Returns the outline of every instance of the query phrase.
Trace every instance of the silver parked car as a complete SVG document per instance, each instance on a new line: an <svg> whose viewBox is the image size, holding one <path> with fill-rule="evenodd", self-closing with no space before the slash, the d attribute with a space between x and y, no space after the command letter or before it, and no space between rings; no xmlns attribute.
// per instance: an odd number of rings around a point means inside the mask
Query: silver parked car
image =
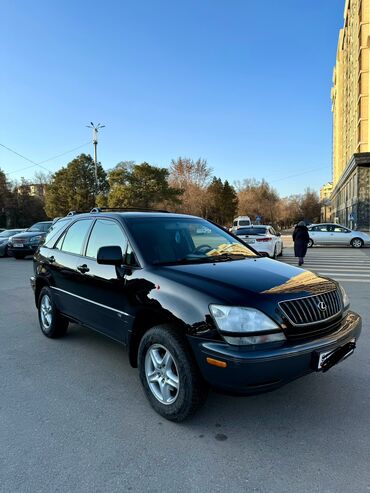
<svg viewBox="0 0 370 493"><path fill-rule="evenodd" d="M370 246L370 236L367 234L360 231L355 231L338 224L330 223L322 223L320 224L311 224L308 228L310 239L308 246L311 247L315 244L322 245L347 245L356 248L360 248L364 246Z"/></svg>

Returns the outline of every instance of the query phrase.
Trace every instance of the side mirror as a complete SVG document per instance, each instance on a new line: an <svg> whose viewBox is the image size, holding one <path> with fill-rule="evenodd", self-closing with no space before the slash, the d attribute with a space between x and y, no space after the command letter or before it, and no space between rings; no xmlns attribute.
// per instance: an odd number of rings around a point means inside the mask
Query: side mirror
<svg viewBox="0 0 370 493"><path fill-rule="evenodd" d="M123 256L121 247L117 246L105 246L99 248L97 255L97 263L99 264L108 265L121 266L123 262Z"/></svg>
<svg viewBox="0 0 370 493"><path fill-rule="evenodd" d="M276 236L279 237L281 236L281 233L280 232L276 232Z"/></svg>

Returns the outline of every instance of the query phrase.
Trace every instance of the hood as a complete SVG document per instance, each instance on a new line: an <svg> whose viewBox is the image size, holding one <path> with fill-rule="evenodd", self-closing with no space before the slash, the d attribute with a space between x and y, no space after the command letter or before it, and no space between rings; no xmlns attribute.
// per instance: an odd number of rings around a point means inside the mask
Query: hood
<svg viewBox="0 0 370 493"><path fill-rule="evenodd" d="M162 276L198 291L206 291L213 295L234 302L238 300L245 300L246 294L267 295L273 295L280 299L286 299L323 293L334 289L338 286L334 281L319 276L314 273L267 258L258 258L252 259L248 258L244 260L201 264L194 264L160 267L164 271Z"/></svg>
<svg viewBox="0 0 370 493"><path fill-rule="evenodd" d="M12 239L22 239L26 240L36 236L46 236L46 233L44 232L25 232L17 234L16 234L12 236Z"/></svg>

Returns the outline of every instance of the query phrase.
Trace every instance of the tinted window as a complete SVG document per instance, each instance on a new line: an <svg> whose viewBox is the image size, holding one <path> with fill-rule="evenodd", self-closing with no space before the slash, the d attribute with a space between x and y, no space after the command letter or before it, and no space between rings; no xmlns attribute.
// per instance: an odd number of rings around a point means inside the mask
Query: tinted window
<svg viewBox="0 0 370 493"><path fill-rule="evenodd" d="M89 219L78 221L71 226L64 237L64 240L61 249L66 252L77 254L81 253L85 238L86 235L93 221Z"/></svg>
<svg viewBox="0 0 370 493"><path fill-rule="evenodd" d="M239 226L246 226L250 225L250 220L240 220L239 222Z"/></svg>
<svg viewBox="0 0 370 493"><path fill-rule="evenodd" d="M236 231L236 235L262 235L266 234L266 228L255 228L249 227L251 228L241 228Z"/></svg>
<svg viewBox="0 0 370 493"><path fill-rule="evenodd" d="M319 232L326 232L328 231L328 227L325 225L318 225L320 226L315 226L310 229L310 231Z"/></svg>
<svg viewBox="0 0 370 493"><path fill-rule="evenodd" d="M335 232L345 233L346 231L347 230L339 226L335 226L333 230Z"/></svg>
<svg viewBox="0 0 370 493"><path fill-rule="evenodd" d="M115 221L98 219L93 228L89 239L86 254L87 256L93 258L97 258L97 253L100 247L107 246L120 246L124 255L127 244L127 240L121 228Z"/></svg>

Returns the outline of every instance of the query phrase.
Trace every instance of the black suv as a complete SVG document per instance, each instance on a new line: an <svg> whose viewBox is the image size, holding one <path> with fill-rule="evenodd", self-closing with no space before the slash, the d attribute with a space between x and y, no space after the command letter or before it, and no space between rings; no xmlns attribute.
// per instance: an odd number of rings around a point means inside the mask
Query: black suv
<svg viewBox="0 0 370 493"><path fill-rule="evenodd" d="M24 259L26 256L33 255L36 251L39 245L41 244L50 228L53 223L52 221L43 221L36 223L24 231L20 233L13 236L8 244L8 252L12 255L17 259Z"/></svg>
<svg viewBox="0 0 370 493"><path fill-rule="evenodd" d="M338 283L310 272L263 257L236 237L215 224L197 217L163 212L111 212L95 209L91 213L68 216L55 223L34 258L34 275L31 279L42 332L48 337L55 338L65 335L69 321L77 322L102 333L127 346L131 365L139 368L140 378L148 399L155 410L167 419L181 421L196 410L204 400L209 386L238 394L249 394L271 390L313 371L325 371L352 353L361 331L361 317L349 309L349 301L344 291Z"/></svg>

